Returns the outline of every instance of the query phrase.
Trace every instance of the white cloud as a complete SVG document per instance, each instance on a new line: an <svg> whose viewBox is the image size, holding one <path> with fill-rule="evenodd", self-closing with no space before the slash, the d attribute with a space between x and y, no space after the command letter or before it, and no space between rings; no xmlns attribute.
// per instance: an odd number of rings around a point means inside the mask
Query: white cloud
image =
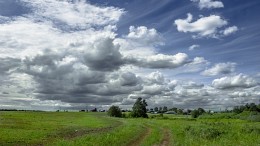
<svg viewBox="0 0 260 146"><path fill-rule="evenodd" d="M192 51L200 47L201 46L196 44L194 45L193 45L189 47L189 51Z"/></svg>
<svg viewBox="0 0 260 146"><path fill-rule="evenodd" d="M173 55L155 54L157 55L147 56L138 57L134 56L128 57L127 59L130 64L133 64L140 67L151 68L171 68L176 68L184 65L190 62L187 54L183 53L178 53L174 55Z"/></svg>
<svg viewBox="0 0 260 146"><path fill-rule="evenodd" d="M232 97L247 97L252 96L250 92L240 91L236 91L230 94Z"/></svg>
<svg viewBox="0 0 260 146"><path fill-rule="evenodd" d="M201 9L208 8L206 9L217 8L223 8L224 6L224 4L220 1L206 0L190 0L193 2L198 2L199 8Z"/></svg>
<svg viewBox="0 0 260 146"><path fill-rule="evenodd" d="M187 54L183 53L169 54L162 54L158 53L158 45L163 45L163 37L156 29L143 26L130 27L128 34L120 36L116 34L116 25L120 18L125 12L121 9L113 7L105 7L95 6L82 1L62 0L41 0L35 1L23 0L31 10L31 12L22 16L9 18L1 17L0 32L0 96L3 97L0 101L2 107L10 107L14 105L22 108L31 107L36 109L40 107L46 107L44 109L56 108L59 106L70 108L76 107L81 108L85 108L86 104L91 105L107 107L115 103L119 105L125 104L132 105L135 97L142 97L146 99L151 106L159 103L169 105L173 102L177 105L189 107L197 106L198 104L211 105L212 103L211 98L216 98L223 93L216 89L209 89L207 85L186 79L182 82L173 72L177 73L198 72L205 68L210 63L202 57L189 58ZM187 20L193 27L204 24L198 20L201 23L195 24L191 23L193 15L189 15ZM205 28L200 28L201 32L195 29L186 32L202 33ZM205 33L206 36L214 34Z"/></svg>
<svg viewBox="0 0 260 146"><path fill-rule="evenodd" d="M180 32L188 33L186 32L197 33L198 38L199 37L211 37L213 38L218 37L219 29L228 24L228 22L217 15L211 15L206 17L202 17L197 20L193 22L192 21L192 14L188 13L187 15L188 15L186 19L179 19L175 20L175 25L177 26L177 30Z"/></svg>
<svg viewBox="0 0 260 146"><path fill-rule="evenodd" d="M45 19L50 20L55 24L59 25L61 28L64 24L66 26L64 27L69 27L82 29L89 28L92 26L105 26L109 24L115 24L120 18L124 12L124 10L122 9L117 8L113 7L98 7L85 2L82 0L70 1L72 0L39 0L35 1L27 0L21 0L24 2L28 5L34 9L34 14L33 19Z"/></svg>
<svg viewBox="0 0 260 146"><path fill-rule="evenodd" d="M230 27L226 28L223 32L223 35L227 36L236 32L237 30L238 32L238 28L235 26Z"/></svg>
<svg viewBox="0 0 260 146"><path fill-rule="evenodd" d="M239 75L227 77L223 77L218 79L213 80L212 84L213 86L214 87L220 89L238 88L248 88L253 87L257 85L257 82L252 78L246 75L241 74L237 74Z"/></svg>
<svg viewBox="0 0 260 146"><path fill-rule="evenodd" d="M212 68L206 69L206 70L202 72L202 75L208 76L212 76L221 75L233 73L235 71L236 63L233 63L229 62L227 63L221 63L215 64Z"/></svg>
<svg viewBox="0 0 260 146"><path fill-rule="evenodd" d="M136 27L132 26L130 26L129 31L129 35L128 33L127 38L136 42L138 42L142 44L147 46L148 45L162 45L165 44L161 41L163 40L162 36L158 33L156 29L152 28L153 29L148 29L147 27L143 26Z"/></svg>
<svg viewBox="0 0 260 146"><path fill-rule="evenodd" d="M179 69L180 73L193 73L201 71L205 69L210 63L207 59L206 61L205 58L201 57L195 57L191 62L186 64L182 67Z"/></svg>
<svg viewBox="0 0 260 146"><path fill-rule="evenodd" d="M148 75L147 74L148 83L151 84L161 84L161 85L165 83L165 78L163 74L161 72L157 71L155 72L153 72Z"/></svg>

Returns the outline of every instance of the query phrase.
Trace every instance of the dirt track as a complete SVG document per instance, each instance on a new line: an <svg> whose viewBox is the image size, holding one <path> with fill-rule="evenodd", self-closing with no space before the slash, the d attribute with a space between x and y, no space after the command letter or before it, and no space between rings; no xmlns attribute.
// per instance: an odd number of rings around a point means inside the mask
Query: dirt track
<svg viewBox="0 0 260 146"><path fill-rule="evenodd" d="M139 137L136 139L135 139L128 144L127 146L139 146L146 138L147 137L151 134L151 128L150 127L146 127L146 129L141 135L140 133L140 137Z"/></svg>

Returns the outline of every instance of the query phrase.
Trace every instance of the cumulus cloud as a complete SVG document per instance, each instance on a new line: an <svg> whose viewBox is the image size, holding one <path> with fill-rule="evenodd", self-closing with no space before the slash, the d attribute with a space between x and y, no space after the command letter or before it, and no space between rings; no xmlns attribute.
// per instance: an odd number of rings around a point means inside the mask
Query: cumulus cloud
<svg viewBox="0 0 260 146"><path fill-rule="evenodd" d="M234 26L226 28L223 32L223 35L227 36L236 32L237 30L238 32L238 27L237 26Z"/></svg>
<svg viewBox="0 0 260 146"><path fill-rule="evenodd" d="M141 97L146 99L150 106L159 104L172 105L173 102L181 107L186 105L190 107L192 103L202 103L210 105L212 101L207 100L209 96L217 97L217 93L206 85L188 80L182 81L176 78L165 75L165 71L172 72L197 72L207 66L209 62L202 57L191 58L186 53L166 54L158 53L158 46L163 45L163 37L156 29L143 26L130 26L129 33L118 36L116 32L116 25L120 18L126 12L122 9L113 7L98 6L92 5L87 2L82 1L60 0L41 0L37 1L21 0L31 11L26 14L16 17L11 18L1 17L0 32L0 86L1 106L6 107L12 106L24 108L29 107L36 108L41 106L45 109L56 108L60 106L66 108L73 109L73 107L80 108L87 106L108 107L112 104L127 106L131 106L137 97Z"/></svg>
<svg viewBox="0 0 260 146"><path fill-rule="evenodd" d="M230 94L232 98L233 97L247 97L252 96L250 92L240 91L236 91Z"/></svg>
<svg viewBox="0 0 260 146"><path fill-rule="evenodd" d="M189 51L192 51L199 48L200 46L201 45L193 44L195 45L192 45L189 47Z"/></svg>
<svg viewBox="0 0 260 146"><path fill-rule="evenodd" d="M124 10L122 9L117 8L113 7L98 7L85 2L82 0L70 1L72 0L64 0L60 1L52 0L40 0L34 1L26 0L22 0L27 6L32 7L34 13L33 15L33 19L45 19L50 20L54 23L52 24L58 25L64 29L67 29L67 27L75 29L83 29L90 28L93 26L104 26L114 24L118 21L124 12Z"/></svg>
<svg viewBox="0 0 260 146"><path fill-rule="evenodd" d="M175 20L175 25L177 26L177 30L180 32L184 32L185 33L189 32L193 33L197 33L198 37L217 37L217 35L219 31L219 29L228 24L228 22L217 15L212 15L204 17L202 17L197 20L193 22L192 23L193 18L192 14L188 13L186 19L179 19Z"/></svg>
<svg viewBox="0 0 260 146"><path fill-rule="evenodd" d="M248 88L256 86L258 83L252 78L246 75L242 74L238 74L238 75L226 77L224 77L217 79L213 80L212 85L214 87L219 89L223 89L238 88Z"/></svg>
<svg viewBox="0 0 260 146"><path fill-rule="evenodd" d="M155 72L150 73L147 77L147 80L148 84L157 84L161 85L165 83L165 78L163 74L161 72L157 71Z"/></svg>
<svg viewBox="0 0 260 146"><path fill-rule="evenodd" d="M181 86L187 89L194 89L201 88L205 85L203 84L199 84L195 82L191 81L189 82L186 84L185 84Z"/></svg>
<svg viewBox="0 0 260 146"><path fill-rule="evenodd" d="M155 50L155 46L162 45L162 36L153 28L149 29L145 26L135 27L131 26L128 34L118 39L115 32L116 28L115 24L124 12L122 9L111 7L97 7L81 1L54 1L42 0L37 2L23 1L33 10L31 14L13 18L11 21L1 24L0 42L2 49L0 50L1 64L0 68L3 79L3 73L10 77L6 77L0 83L7 84L4 81L9 80L8 84L13 84L15 81L17 86L10 88L4 84L0 89L13 95L12 91L16 90L20 87L24 89L19 91L20 96L28 96L45 101L55 101L63 103L78 104L86 102L89 104L109 104L122 101L123 97L135 93L141 96L144 96L163 93L164 91L168 90L168 86L164 86L165 83L164 76L158 72L150 74L148 78L138 76L134 73L128 70L124 70L123 66L136 66L141 68L157 68L174 69L190 62L187 54L181 53L173 55L158 54ZM138 52L138 56L128 50L134 49L145 49L144 54ZM25 82L33 83L31 86L25 89ZM23 81L21 74L26 76ZM169 87L174 88L173 82ZM147 57L148 51L152 55ZM77 16L75 22L73 15ZM67 13L69 17L62 15ZM15 69L17 74L12 73ZM96 19L88 19L92 17ZM9 78L12 78L12 83ZM156 92L151 91L156 89Z"/></svg>
<svg viewBox="0 0 260 146"><path fill-rule="evenodd" d="M129 34L125 37L127 38L134 41L140 43L138 44L147 45L164 45L162 36L158 33L156 29L152 28L153 29L148 29L147 27L143 26L136 27L132 26L130 26L129 30Z"/></svg>
<svg viewBox="0 0 260 146"><path fill-rule="evenodd" d="M200 9L206 9L219 8L223 8L224 6L224 4L220 1L206 0L190 0L193 2L197 2L199 6Z"/></svg>
<svg viewBox="0 0 260 146"><path fill-rule="evenodd" d="M175 55L171 55L157 54L152 56L140 57L131 57L127 58L128 62L132 64L134 64L141 67L150 68L158 69L161 68L176 68L188 63L189 62L188 55L184 53L179 53Z"/></svg>
<svg viewBox="0 0 260 146"><path fill-rule="evenodd" d="M107 38L103 38L105 39L100 39L99 38L98 43L93 44L93 47L87 51L85 52L84 59L88 67L95 70L104 70L102 71L118 69L124 62L123 61L121 53L119 51L119 46L114 45L113 43L113 39Z"/></svg>
<svg viewBox="0 0 260 146"><path fill-rule="evenodd" d="M220 63L216 64L212 67L202 72L202 75L209 76L223 75L233 73L235 71L236 63L226 62L228 63Z"/></svg>

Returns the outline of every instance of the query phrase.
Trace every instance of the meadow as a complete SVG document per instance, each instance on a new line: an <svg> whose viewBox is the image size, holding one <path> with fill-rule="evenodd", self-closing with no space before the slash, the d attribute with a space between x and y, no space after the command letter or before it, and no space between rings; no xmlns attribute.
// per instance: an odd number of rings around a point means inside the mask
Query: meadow
<svg viewBox="0 0 260 146"><path fill-rule="evenodd" d="M53 145L68 146L72 145L105 146L109 145L114 146L135 146L140 145L145 146L149 146L153 145L162 146L172 145L177 146L199 146L203 145L208 146L232 146L236 145L243 146L256 146L260 145L260 122L254 122L246 120L222 118L218 115L209 117L205 116L197 119L193 119L189 116L166 115L149 115L150 118L115 118L109 117L106 113L78 112L21 112L0 111L0 145L6 146L19 145Z"/></svg>

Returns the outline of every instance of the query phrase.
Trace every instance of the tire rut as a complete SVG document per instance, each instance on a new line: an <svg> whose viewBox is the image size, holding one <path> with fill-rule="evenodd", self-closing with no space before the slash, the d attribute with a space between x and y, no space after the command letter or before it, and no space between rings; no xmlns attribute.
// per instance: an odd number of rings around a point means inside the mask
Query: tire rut
<svg viewBox="0 0 260 146"><path fill-rule="evenodd" d="M163 131L163 135L164 135L162 140L159 146L169 146L170 144L170 131L168 129L164 129Z"/></svg>
<svg viewBox="0 0 260 146"><path fill-rule="evenodd" d="M68 140L83 136L89 134L103 133L108 132L122 125L123 123L119 121L115 121L115 123L107 127L95 128L84 128L80 129L70 130L66 132L66 130L63 131L54 135L50 135L45 139L41 142L36 144L31 144L34 146L41 146L45 145L42 143L50 143L55 141L55 139L66 139Z"/></svg>
<svg viewBox="0 0 260 146"><path fill-rule="evenodd" d="M146 127L146 129L138 138L131 141L127 146L139 146L151 133L152 129L150 127Z"/></svg>

